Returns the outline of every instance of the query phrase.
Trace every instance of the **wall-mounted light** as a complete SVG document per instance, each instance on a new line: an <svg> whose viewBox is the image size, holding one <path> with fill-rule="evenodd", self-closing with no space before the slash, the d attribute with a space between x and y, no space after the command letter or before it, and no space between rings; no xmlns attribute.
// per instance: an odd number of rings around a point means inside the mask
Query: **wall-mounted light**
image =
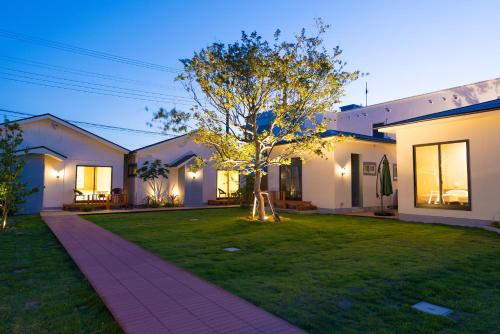
<svg viewBox="0 0 500 334"><path fill-rule="evenodd" d="M62 171L59 171L54 169L53 171L52 169L52 174L56 179L60 179L60 178L62 175Z"/></svg>
<svg viewBox="0 0 500 334"><path fill-rule="evenodd" d="M190 170L189 175L194 181L198 176L198 172L196 171L197 172L193 171L191 171Z"/></svg>
<svg viewBox="0 0 500 334"><path fill-rule="evenodd" d="M340 170L340 174L342 177L346 175L347 174L347 170L346 167L341 167Z"/></svg>

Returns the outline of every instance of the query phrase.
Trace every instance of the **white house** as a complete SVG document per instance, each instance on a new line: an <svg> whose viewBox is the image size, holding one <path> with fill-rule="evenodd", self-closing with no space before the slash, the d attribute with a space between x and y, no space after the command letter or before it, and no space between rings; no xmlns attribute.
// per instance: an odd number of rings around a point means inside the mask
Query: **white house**
<svg viewBox="0 0 500 334"><path fill-rule="evenodd" d="M237 171L216 170L211 164L205 165L202 169L198 170L191 168L196 156L206 159L210 158L212 152L207 148L195 143L189 135L183 135L169 139L132 151L127 161L129 173L127 173L129 178L127 183L131 201L135 205L145 204L152 191L147 183L141 180L133 171L142 166L145 161L153 161L158 159L170 167L168 179L164 180L168 195L175 195L177 201L187 206L198 206L212 201L229 199L235 196L239 187L240 177Z"/></svg>
<svg viewBox="0 0 500 334"><path fill-rule="evenodd" d="M128 150L103 138L50 114L46 114L16 121L21 127L23 131L23 142L19 154L24 156L26 164L22 178L28 181L29 185L38 187L40 191L31 196L24 205L23 212L27 213L38 212L44 209L62 208L63 204L73 203L76 199L85 200L111 193L113 188L123 188L124 157Z"/></svg>
<svg viewBox="0 0 500 334"><path fill-rule="evenodd" d="M391 123L415 117L434 113L455 108L462 107L496 99L500 94L500 78L488 80L457 87L450 88L428 93L362 107L354 105L348 106L345 111L332 113L329 128L331 129L351 132L355 133L375 136L382 135L378 132L377 128L385 124Z"/></svg>
<svg viewBox="0 0 500 334"><path fill-rule="evenodd" d="M387 138L378 138L370 136L332 130L328 130L321 135L326 140L342 139L333 143L333 149L322 158L312 154L292 158L291 166L270 166L268 170L268 190L277 194L276 198L280 200L307 201L318 207L322 211L337 213L348 212L354 209L367 208L373 208L380 204L380 200L376 197L376 172L379 162L385 154L396 171L396 154L395 140ZM395 198L391 196L384 201L391 206L396 205ZM397 189L397 178L393 177L393 188ZM275 151L279 152L279 148Z"/></svg>
<svg viewBox="0 0 500 334"><path fill-rule="evenodd" d="M380 130L386 133L395 134L397 139L397 151L399 194L399 212L402 219L411 221L453 223L474 223L480 225L500 220L500 98L490 101L409 119L385 125Z"/></svg>
<svg viewBox="0 0 500 334"><path fill-rule="evenodd" d="M412 158L406 147L437 142L431 136L427 138L427 130L422 123L417 131L412 121L407 125L399 122L452 109L476 105L495 99L500 95L500 79L495 79L360 108L343 108L342 112L331 112L329 130L322 134L324 141L343 136L349 139L334 144L334 150L327 154L327 159L310 156L296 156L291 166L271 166L268 171L268 189L284 199L310 201L313 205L330 212L342 212L376 207L379 203L375 191L376 178L374 174L381 158L386 154L392 167L394 196L386 200L387 205L399 205L403 218L423 212L422 216L433 216L437 215L485 220L494 218L498 214L471 202L471 214L457 209L452 216L448 211L409 207L412 190L409 190L408 167ZM158 159L170 166L169 178L165 182L168 195L175 195L178 201L187 206L195 206L217 200L223 201L233 198L240 185L240 176L237 171L217 170L211 165L204 166L201 170L193 171L191 167L196 157L208 158L212 153L209 149L193 142L189 135L183 135L153 144L130 152L122 147L54 116L48 114L17 121L23 128L25 140L22 146L30 152L26 156L28 166L23 176L43 191L32 196L25 207L26 212L36 212L42 209L57 208L75 201L104 196L114 188L123 188L128 195L131 204L138 205L145 204L150 193L147 184L134 174L147 161ZM461 140L454 137L467 138L472 153L480 127L466 129L465 124L462 133L451 136L452 129L434 130L444 138L444 133L450 134L448 141ZM483 187L489 188L479 180L468 198L482 198L474 192L483 193ZM495 166L489 165L484 172L497 179ZM498 143L498 139L491 134L492 138L484 147ZM440 202L453 194L438 193ZM495 157L494 152L483 152L484 156ZM431 204L437 195L433 188ZM497 125L495 117L489 120ZM467 125L474 120L467 118ZM463 188L453 190L470 191ZM393 141L396 135L398 144ZM457 120L452 126L460 124ZM474 172L472 164L469 169Z"/></svg>

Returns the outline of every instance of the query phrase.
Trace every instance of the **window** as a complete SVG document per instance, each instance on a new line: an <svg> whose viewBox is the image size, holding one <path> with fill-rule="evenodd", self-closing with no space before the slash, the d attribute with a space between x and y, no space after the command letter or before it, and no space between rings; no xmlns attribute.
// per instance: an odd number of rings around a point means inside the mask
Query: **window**
<svg viewBox="0 0 500 334"><path fill-rule="evenodd" d="M236 197L237 193L239 189L239 172L230 170L217 170L217 198L221 199L222 198L229 198Z"/></svg>
<svg viewBox="0 0 500 334"><path fill-rule="evenodd" d="M415 195L415 207L423 207L470 210L470 181L469 158L469 145L468 141L452 142L421 145L414 146L414 173Z"/></svg>
<svg viewBox="0 0 500 334"><path fill-rule="evenodd" d="M137 163L129 163L127 167L127 171L128 177L136 177L137 175L138 168L137 167Z"/></svg>
<svg viewBox="0 0 500 334"><path fill-rule="evenodd" d="M374 162L363 162L363 175L370 175L375 176L377 171L377 164Z"/></svg>
<svg viewBox="0 0 500 334"><path fill-rule="evenodd" d="M302 200L302 162L300 158L292 158L290 165L280 165L280 199L289 200Z"/></svg>
<svg viewBox="0 0 500 334"><path fill-rule="evenodd" d="M111 193L112 173L112 167L90 166L77 166L76 173L76 190L82 193L86 199L89 195L102 195Z"/></svg>

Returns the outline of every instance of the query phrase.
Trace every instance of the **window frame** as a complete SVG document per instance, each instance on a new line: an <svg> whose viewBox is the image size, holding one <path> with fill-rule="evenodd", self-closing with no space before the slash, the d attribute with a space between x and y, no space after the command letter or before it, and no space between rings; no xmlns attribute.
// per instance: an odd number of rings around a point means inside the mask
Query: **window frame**
<svg viewBox="0 0 500 334"><path fill-rule="evenodd" d="M216 199L218 200L229 199L233 199L237 197L238 196L232 196L234 197L228 196L230 195L229 192L227 197L221 197L220 198L218 189L219 173L217 172L222 171L226 172L230 171L233 171L238 172L238 190L242 189L241 188L241 172L237 170L225 169L216 169ZM228 177L228 189L229 187L229 175Z"/></svg>
<svg viewBox="0 0 500 334"><path fill-rule="evenodd" d="M127 166L127 176L130 177L137 177L138 175L138 164L136 163L129 163Z"/></svg>
<svg viewBox="0 0 500 334"><path fill-rule="evenodd" d="M289 165L284 165L280 164L279 167L279 182L278 186L279 190L279 195L278 197L280 200L301 201L303 200L303 162L302 158L298 157L292 157ZM292 166L292 159L297 159L297 161L300 161L300 177L299 181L300 187L300 195L293 199L292 200L290 196L288 200L287 197L287 192L282 190L282 182L281 184L282 176L282 171L283 173L282 167L287 166ZM284 198L280 198L282 193L284 193Z"/></svg>
<svg viewBox="0 0 500 334"><path fill-rule="evenodd" d="M377 162L363 161L363 167L362 165L363 171L363 175L368 176L376 176L377 174ZM373 171L371 170L373 167Z"/></svg>
<svg viewBox="0 0 500 334"><path fill-rule="evenodd" d="M470 144L469 139L465 139L461 140L458 140L428 143L413 145L413 184L414 208L440 209L466 211L472 211L471 171L470 168ZM466 145L467 178L468 204L466 205L449 205L443 204L443 188L442 190L443 183L441 151L441 145L452 144L456 143L465 143ZM427 204L417 203L417 180L416 151L418 147L424 147L427 146L437 146L438 150L439 185L440 204Z"/></svg>
<svg viewBox="0 0 500 334"><path fill-rule="evenodd" d="M77 186L77 179L78 167L94 167L92 168L100 167L104 167L111 168L111 174L110 187L110 191L109 193L111 194L113 190L113 166L107 165L83 165L77 164L75 167L75 176L74 189L78 189ZM95 170L94 173L94 185L93 194L91 195L95 195L97 194L95 189L96 177Z"/></svg>

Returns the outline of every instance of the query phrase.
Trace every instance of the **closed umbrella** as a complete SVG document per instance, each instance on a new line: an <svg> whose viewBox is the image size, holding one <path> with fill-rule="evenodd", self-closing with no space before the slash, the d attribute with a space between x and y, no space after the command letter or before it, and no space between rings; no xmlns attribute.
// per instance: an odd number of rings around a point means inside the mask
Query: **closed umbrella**
<svg viewBox="0 0 500 334"><path fill-rule="evenodd" d="M384 155L381 160L378 166L377 173L377 183L376 188L377 194L377 198L380 196L381 202L380 212L376 212L376 214L381 215L391 215L390 213L384 212L383 197L385 196L389 196L393 194L391 174L390 173L389 163L388 159L386 155Z"/></svg>

